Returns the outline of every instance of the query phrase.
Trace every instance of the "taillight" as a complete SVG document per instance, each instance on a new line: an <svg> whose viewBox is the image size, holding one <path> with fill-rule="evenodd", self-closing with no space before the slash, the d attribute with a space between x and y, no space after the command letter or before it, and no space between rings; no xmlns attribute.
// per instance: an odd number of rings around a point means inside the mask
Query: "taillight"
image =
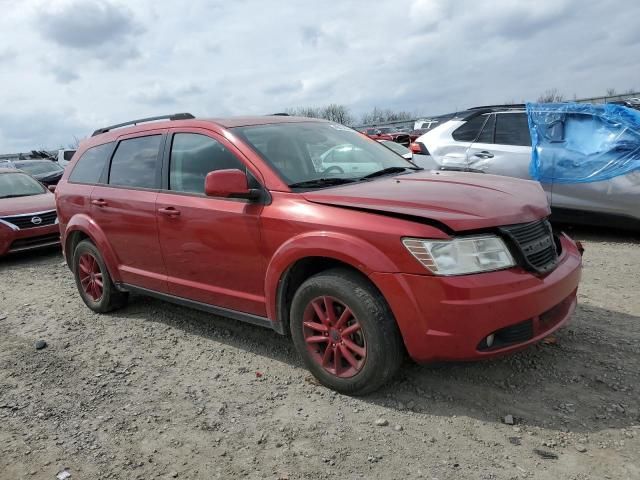
<svg viewBox="0 0 640 480"><path fill-rule="evenodd" d="M422 150L420 145L417 143L416 142L412 142L409 147L412 153L416 154L420 154Z"/></svg>

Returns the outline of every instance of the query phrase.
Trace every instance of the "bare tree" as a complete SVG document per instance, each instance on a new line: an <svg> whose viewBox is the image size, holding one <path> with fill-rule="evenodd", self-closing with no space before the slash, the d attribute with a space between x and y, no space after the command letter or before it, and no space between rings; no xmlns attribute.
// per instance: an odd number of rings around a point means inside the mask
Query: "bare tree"
<svg viewBox="0 0 640 480"><path fill-rule="evenodd" d="M384 110L374 106L373 110L364 114L361 119L361 123L365 125L370 124L382 123L395 121L410 120L416 117L415 115L409 112L403 111L394 111L390 109L386 109Z"/></svg>
<svg viewBox="0 0 640 480"><path fill-rule="evenodd" d="M354 119L350 113L348 107L341 105L335 104L331 104L320 109L320 117L325 119L346 125L350 125L354 123Z"/></svg>
<svg viewBox="0 0 640 480"><path fill-rule="evenodd" d="M617 93L615 88L608 88L606 91L606 96L611 97L616 95Z"/></svg>
<svg viewBox="0 0 640 480"><path fill-rule="evenodd" d="M67 149L76 150L77 150L80 144L80 142L84 139L82 139L75 135L73 135L73 141L68 144Z"/></svg>
<svg viewBox="0 0 640 480"><path fill-rule="evenodd" d="M285 109L285 112L290 115L314 118L321 118L347 125L353 124L354 119L350 112L348 107L344 105L334 104L330 104L323 107L294 107Z"/></svg>
<svg viewBox="0 0 640 480"><path fill-rule="evenodd" d="M556 88L546 90L542 95L538 96L537 103L558 103L564 101L564 95L559 92Z"/></svg>

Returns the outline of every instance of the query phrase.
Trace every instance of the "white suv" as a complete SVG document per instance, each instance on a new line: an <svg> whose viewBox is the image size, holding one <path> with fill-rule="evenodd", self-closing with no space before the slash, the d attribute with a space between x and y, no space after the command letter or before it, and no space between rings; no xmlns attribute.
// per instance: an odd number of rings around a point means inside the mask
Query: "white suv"
<svg viewBox="0 0 640 480"><path fill-rule="evenodd" d="M530 179L529 169L532 155L531 138L525 105L477 107L460 113L416 139L422 150L428 150L437 168L449 170L463 170ZM640 230L640 211L637 206L640 202L640 171L634 171L628 174L603 181L582 183L541 183L550 203L555 219L578 223L600 224ZM594 130L608 127L605 121L596 115L584 114L589 116ZM576 113L573 118L579 118Z"/></svg>

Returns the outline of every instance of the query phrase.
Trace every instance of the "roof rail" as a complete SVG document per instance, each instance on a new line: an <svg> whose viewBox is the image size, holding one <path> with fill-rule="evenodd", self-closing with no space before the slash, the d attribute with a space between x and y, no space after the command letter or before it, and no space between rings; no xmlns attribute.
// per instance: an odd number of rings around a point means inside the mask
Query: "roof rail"
<svg viewBox="0 0 640 480"><path fill-rule="evenodd" d="M469 110L492 109L522 109L526 107L526 105L524 104L499 104L495 105L490 105L473 107L466 109Z"/></svg>
<svg viewBox="0 0 640 480"><path fill-rule="evenodd" d="M273 116L290 116L289 113L283 112L280 112L271 114L269 115Z"/></svg>
<svg viewBox="0 0 640 480"><path fill-rule="evenodd" d="M165 115L144 118L122 123L109 126L98 129L93 132L92 137L109 131L118 128L131 125L135 125L141 123L159 120L178 120L193 119L196 117L189 113L175 113L177 114Z"/></svg>

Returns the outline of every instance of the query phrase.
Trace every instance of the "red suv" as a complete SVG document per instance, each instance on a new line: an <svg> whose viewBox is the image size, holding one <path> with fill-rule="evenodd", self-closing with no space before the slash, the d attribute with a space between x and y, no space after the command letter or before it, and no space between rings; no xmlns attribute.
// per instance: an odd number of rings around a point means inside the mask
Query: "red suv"
<svg viewBox="0 0 640 480"><path fill-rule="evenodd" d="M82 145L55 190L64 251L84 303L95 312L107 312L125 304L129 292L140 293L288 333L308 368L325 385L350 395L370 392L392 378L406 352L416 361L481 359L514 351L537 341L566 323L574 310L582 260L576 244L564 234L554 235L547 220L550 212L544 192L538 183L511 178L460 172L426 172L385 147L347 127L322 120L279 116L197 120L187 113L102 128ZM336 165L323 165L323 153L340 146L359 167L357 176Z"/></svg>

